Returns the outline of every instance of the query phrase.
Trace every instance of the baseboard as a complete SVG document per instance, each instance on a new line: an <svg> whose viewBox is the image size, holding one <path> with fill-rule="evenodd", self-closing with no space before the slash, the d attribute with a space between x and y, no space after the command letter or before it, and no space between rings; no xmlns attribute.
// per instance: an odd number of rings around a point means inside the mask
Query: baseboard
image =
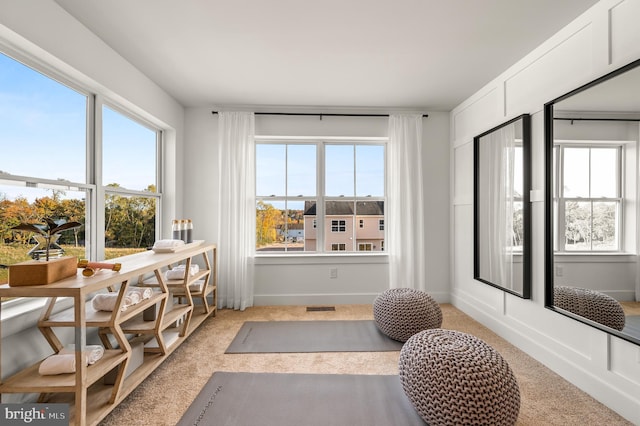
<svg viewBox="0 0 640 426"><path fill-rule="evenodd" d="M349 304L372 304L379 293L371 293L369 294L284 294L262 295L254 295L254 306L278 306L301 305L326 305Z"/></svg>
<svg viewBox="0 0 640 426"><path fill-rule="evenodd" d="M307 305L324 305L347 304L371 304L380 293L356 293L352 294L342 293L337 293L333 294L254 294L254 306L284 306ZM449 293L428 293L439 303L451 303L451 297Z"/></svg>

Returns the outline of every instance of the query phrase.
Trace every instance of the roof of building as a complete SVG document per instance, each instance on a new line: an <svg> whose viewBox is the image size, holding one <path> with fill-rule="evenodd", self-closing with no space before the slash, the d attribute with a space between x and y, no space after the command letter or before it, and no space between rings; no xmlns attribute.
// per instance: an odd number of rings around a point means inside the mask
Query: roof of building
<svg viewBox="0 0 640 426"><path fill-rule="evenodd" d="M354 201L327 201L325 204L325 215L329 216L346 215L354 215L354 213L358 216L372 215L379 216L384 215L384 201L361 201L355 202L355 213L354 210ZM317 214L316 209L316 202L312 201L305 201L305 216L314 216Z"/></svg>

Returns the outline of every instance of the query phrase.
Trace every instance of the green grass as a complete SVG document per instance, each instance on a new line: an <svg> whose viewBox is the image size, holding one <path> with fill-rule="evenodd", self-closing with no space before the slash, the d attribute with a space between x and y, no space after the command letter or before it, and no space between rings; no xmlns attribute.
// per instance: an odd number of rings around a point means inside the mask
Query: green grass
<svg viewBox="0 0 640 426"><path fill-rule="evenodd" d="M30 250L30 246L18 244L0 244L0 264L9 265L29 260L31 258L26 254ZM105 248L105 260L114 258L146 250L138 248ZM86 257L84 247L78 247L63 245L65 251L65 255L72 256L82 259ZM8 269L0 268L0 284L4 284L8 282Z"/></svg>

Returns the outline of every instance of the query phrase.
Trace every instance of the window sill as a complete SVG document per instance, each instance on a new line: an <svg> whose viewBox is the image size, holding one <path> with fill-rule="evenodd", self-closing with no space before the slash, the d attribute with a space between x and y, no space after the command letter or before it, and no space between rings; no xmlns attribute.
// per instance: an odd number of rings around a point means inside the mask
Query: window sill
<svg viewBox="0 0 640 426"><path fill-rule="evenodd" d="M378 252L376 253L365 253L336 254L324 253L320 254L316 253L312 254L256 254L254 258L254 264L259 265L272 265L277 264L281 265L294 264L298 265L305 264L388 264L389 254L385 252Z"/></svg>
<svg viewBox="0 0 640 426"><path fill-rule="evenodd" d="M578 252L574 253L570 252L555 252L553 256L560 259L564 262L572 262L579 263L584 262L599 263L606 263L619 262L621 263L636 262L637 254L625 252L594 252L590 253L584 252Z"/></svg>

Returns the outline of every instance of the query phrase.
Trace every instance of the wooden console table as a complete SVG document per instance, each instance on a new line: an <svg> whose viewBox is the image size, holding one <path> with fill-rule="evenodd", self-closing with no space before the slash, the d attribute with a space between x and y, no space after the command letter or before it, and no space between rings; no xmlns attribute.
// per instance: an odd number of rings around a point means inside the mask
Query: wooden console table
<svg viewBox="0 0 640 426"><path fill-rule="evenodd" d="M215 244L193 243L171 252L159 253L148 251L109 260L122 264L120 272L103 270L91 277L83 277L79 271L75 276L46 285L11 287L5 284L0 286L0 297L43 297L48 299L37 326L56 354L64 347L54 332L53 327L71 327L75 329L76 367L76 373L42 376L38 371L41 361L0 382L0 393L40 393L39 402L70 403L70 425L95 425L101 420L157 367L205 320L216 313L217 297L217 248ZM87 329L96 329L105 348L104 356L94 364L87 366L82 349L86 347ZM146 342L155 340L156 345L145 350L142 364L126 376L132 351L131 342L140 340ZM97 293L114 292L118 294L114 311L96 311L89 300ZM122 310L123 302L128 291L137 287L153 287L152 296ZM185 276L181 279L165 280L165 272L179 264L185 265ZM73 307L52 315L57 298L72 298ZM177 330L178 338L170 344L165 342L164 331ZM191 263L201 259L205 265L194 275L189 274ZM103 379L106 374L118 367L114 384L105 384ZM148 309L154 309L156 313L151 320L145 318L143 312ZM169 298L176 298L179 303L169 304ZM109 336L113 336L118 345L112 345ZM194 304L194 297L203 301L198 305ZM125 334L134 336L132 340L126 339ZM208 296L214 300L209 305ZM197 280L200 285L194 289Z"/></svg>

